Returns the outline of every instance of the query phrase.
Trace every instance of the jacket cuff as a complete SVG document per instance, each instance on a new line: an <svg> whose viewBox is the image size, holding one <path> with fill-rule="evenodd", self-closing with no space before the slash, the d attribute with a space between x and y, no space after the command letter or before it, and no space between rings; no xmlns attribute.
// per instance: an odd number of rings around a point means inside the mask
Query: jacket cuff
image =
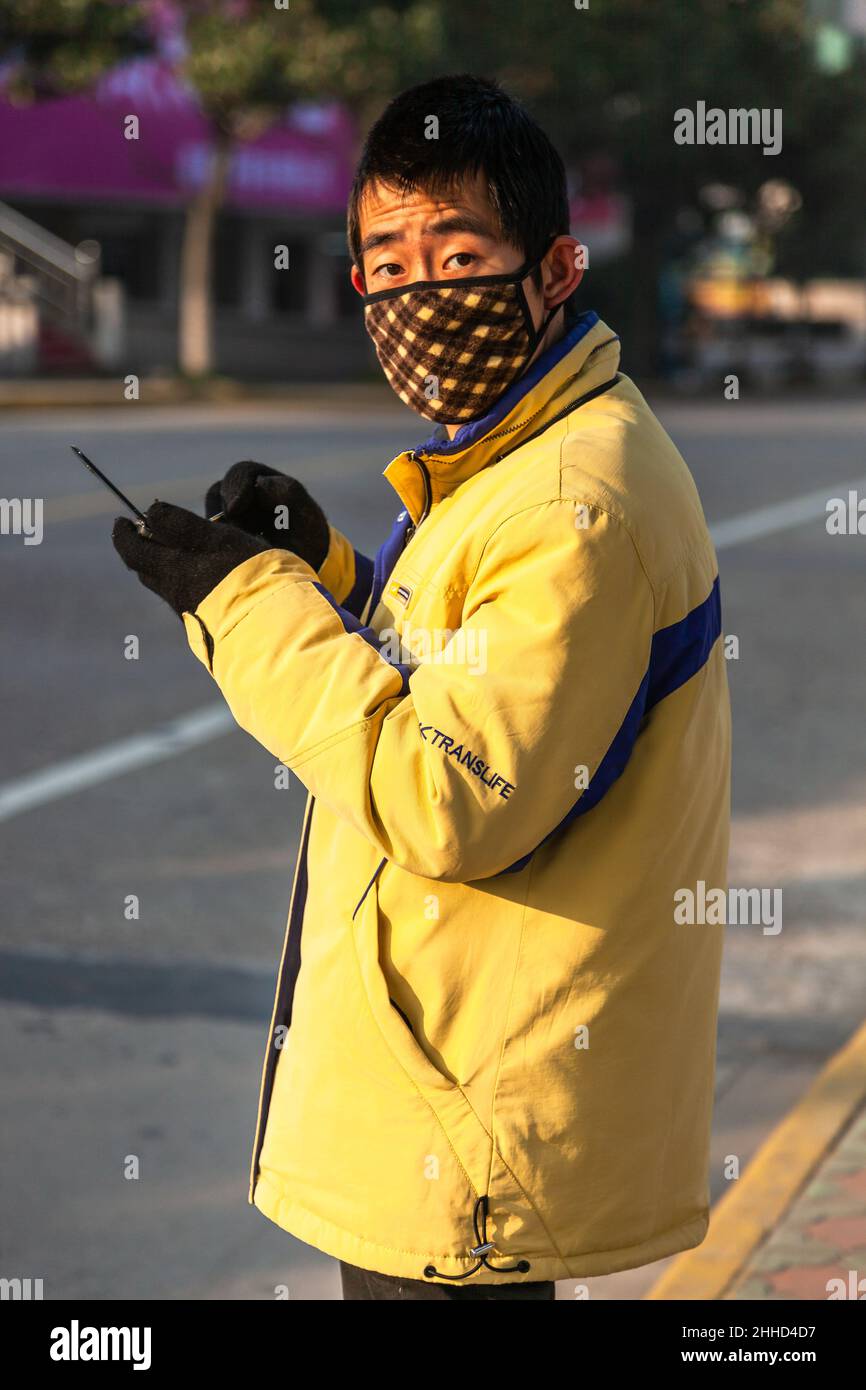
<svg viewBox="0 0 866 1390"><path fill-rule="evenodd" d="M307 562L290 552L280 549L272 549L255 555L234 568L202 601L194 612L183 612L182 619L191 650L213 675L214 647L260 602L282 586L306 579L317 582L317 574Z"/></svg>

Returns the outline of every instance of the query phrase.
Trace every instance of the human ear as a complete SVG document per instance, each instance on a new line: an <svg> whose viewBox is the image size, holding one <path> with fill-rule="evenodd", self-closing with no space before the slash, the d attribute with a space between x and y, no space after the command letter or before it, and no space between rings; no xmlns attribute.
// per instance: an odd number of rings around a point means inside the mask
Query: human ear
<svg viewBox="0 0 866 1390"><path fill-rule="evenodd" d="M563 235L556 238L541 263L542 277L542 290L545 310L550 310L565 301L581 282L584 272L584 249L577 239L569 235Z"/></svg>
<svg viewBox="0 0 866 1390"><path fill-rule="evenodd" d="M350 274L350 280L357 293L363 297L366 293L366 289L363 275L358 266L353 264Z"/></svg>

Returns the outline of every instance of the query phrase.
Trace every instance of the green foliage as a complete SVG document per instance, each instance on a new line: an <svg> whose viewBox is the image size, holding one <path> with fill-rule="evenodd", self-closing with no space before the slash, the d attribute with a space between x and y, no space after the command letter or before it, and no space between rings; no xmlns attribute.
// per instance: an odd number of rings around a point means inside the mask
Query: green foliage
<svg viewBox="0 0 866 1390"><path fill-rule="evenodd" d="M343 101L364 118L400 87L420 78L425 59L432 62L442 43L438 11L432 0L404 5L358 5L339 0L291 0L290 9L277 9L271 0L186 0L183 4L188 51L182 68L215 126L234 136L251 134L293 100L331 98Z"/></svg>
<svg viewBox="0 0 866 1390"><path fill-rule="evenodd" d="M7 7L0 11L0 48L12 64L6 90L11 98L20 102L88 90L107 71L120 62L148 48L148 40L143 28L144 6L135 0L37 0L7 0Z"/></svg>
<svg viewBox="0 0 866 1390"><path fill-rule="evenodd" d="M348 104L362 120L370 119L394 92L423 76L442 49L442 18L437 0L408 0L361 5L349 0L290 0L289 9L278 9L272 0L177 0L185 22L186 52L179 66L215 127L235 139L254 135L287 105L299 99L338 99ZM19 101L89 89L112 66L152 46L146 23L154 0L13 0L0 13L0 45L13 59L8 91Z"/></svg>

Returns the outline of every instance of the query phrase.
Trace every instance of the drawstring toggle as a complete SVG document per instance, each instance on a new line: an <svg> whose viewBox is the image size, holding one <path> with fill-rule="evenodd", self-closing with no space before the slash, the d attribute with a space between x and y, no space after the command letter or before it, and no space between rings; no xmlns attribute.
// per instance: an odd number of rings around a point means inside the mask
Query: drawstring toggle
<svg viewBox="0 0 866 1390"><path fill-rule="evenodd" d="M429 1264L423 1271L425 1279L434 1277L451 1281L461 1281L472 1276L484 1267L496 1273L507 1273L511 1272L526 1273L530 1268L530 1262L525 1259L509 1266L495 1266L487 1259L488 1255L495 1247L495 1243L487 1239L487 1220L489 1205L488 1195L483 1195L476 1200L473 1212L473 1227L476 1244L470 1248L469 1254L478 1261L472 1268L459 1275L445 1275L436 1270L435 1266Z"/></svg>

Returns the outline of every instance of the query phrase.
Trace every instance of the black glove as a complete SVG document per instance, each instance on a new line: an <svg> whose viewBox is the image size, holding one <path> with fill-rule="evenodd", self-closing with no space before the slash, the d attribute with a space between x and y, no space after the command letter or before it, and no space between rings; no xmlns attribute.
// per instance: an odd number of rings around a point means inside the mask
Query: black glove
<svg viewBox="0 0 866 1390"><path fill-rule="evenodd" d="M211 590L236 567L252 556L272 548L265 541L229 524L204 520L188 510L156 500L146 513L150 539L143 535L139 524L121 516L115 520L112 537L115 548L127 567L135 571L142 583L166 601L178 615L194 611Z"/></svg>
<svg viewBox="0 0 866 1390"><path fill-rule="evenodd" d="M205 507L206 515L210 516L222 511L230 522L251 534L263 537L271 547L284 548L301 557L317 571L327 555L330 543L329 525L322 510L299 481L253 460L235 463L220 481L212 485L206 494ZM286 512L278 513L277 508L285 508Z"/></svg>

